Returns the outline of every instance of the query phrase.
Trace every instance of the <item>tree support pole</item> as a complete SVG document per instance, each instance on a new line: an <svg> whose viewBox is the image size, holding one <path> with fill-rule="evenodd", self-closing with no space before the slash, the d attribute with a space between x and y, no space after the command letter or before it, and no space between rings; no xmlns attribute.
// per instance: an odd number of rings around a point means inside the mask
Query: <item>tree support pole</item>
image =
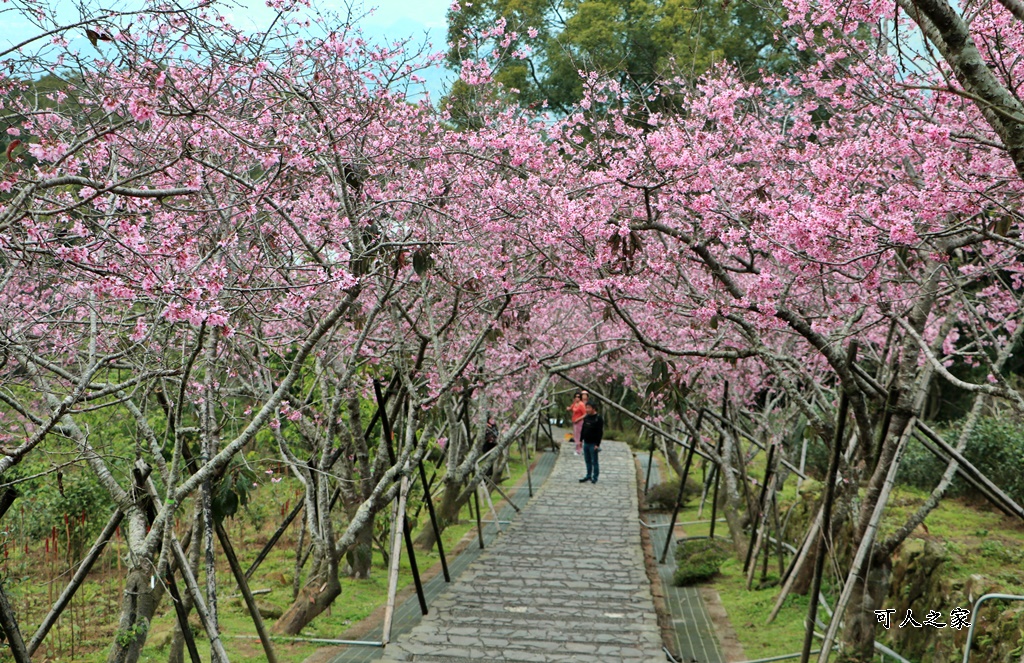
<svg viewBox="0 0 1024 663"><path fill-rule="evenodd" d="M255 560L245 572L246 579L250 579L255 572L269 554L284 533L297 516L304 506L304 500L300 499L296 505L284 520L258 555Z"/></svg>
<svg viewBox="0 0 1024 663"><path fill-rule="evenodd" d="M475 508L479 545L481 550L485 550L481 518L479 495L478 487L474 487L474 491L473 500Z"/></svg>
<svg viewBox="0 0 1024 663"><path fill-rule="evenodd" d="M528 490L529 497L533 497L532 479L531 475L529 451L528 444L526 441L525 436L520 437L520 447L527 476Z"/></svg>
<svg viewBox="0 0 1024 663"><path fill-rule="evenodd" d="M0 497L0 520L6 514L19 494L13 487L8 487Z"/></svg>
<svg viewBox="0 0 1024 663"><path fill-rule="evenodd" d="M766 468L763 482L758 500L758 509L756 517L751 519L751 522L760 521L761 529L764 527L764 520L763 516L765 508L765 500L768 490L768 482L772 475L772 466L776 449L776 445L773 442L770 446L766 464ZM756 536L751 537L751 541L747 551L746 557L743 569L744 573L748 573L755 546L755 542L760 540L762 535L759 531ZM751 581L748 577L748 590Z"/></svg>
<svg viewBox="0 0 1024 663"><path fill-rule="evenodd" d="M816 553L804 643L800 663L808 663L813 642L826 548L831 534L831 514L835 493L836 475L837 475L849 404L849 400L844 388L841 395L826 484L823 503L822 524L818 548ZM847 356L847 367L852 365L856 355L857 347L855 342L851 342Z"/></svg>
<svg viewBox="0 0 1024 663"><path fill-rule="evenodd" d="M655 449L655 443L654 434L649 434L650 440L648 461L645 478L644 489L644 495L647 495L649 489L649 485L653 463L653 457ZM641 429L641 435L647 433L646 429Z"/></svg>
<svg viewBox="0 0 1024 663"><path fill-rule="evenodd" d="M304 506L304 500L299 500L297 504L287 516L260 552L255 560L245 572L246 580L250 579L255 572L276 545L280 538L297 516ZM379 404L364 432L364 437L369 437L380 416L380 408ZM383 397L383 402L386 403L389 396L392 392L395 384L394 379ZM340 452L340 446L328 463L332 466ZM336 491L331 503L332 507L340 495L340 491Z"/></svg>
<svg viewBox="0 0 1024 663"><path fill-rule="evenodd" d="M680 483L670 523L667 532L666 541L658 564L664 564L667 556L668 551L674 535L674 529L682 503L685 486L697 444L696 438L693 438L686 457L684 465L683 473L680 477ZM695 427L699 432L702 422L702 413L699 413L697 422Z"/></svg>
<svg viewBox="0 0 1024 663"><path fill-rule="evenodd" d="M430 487L426 479L426 473L422 461L418 464L421 481L424 483L424 496L435 537L442 567L443 575L446 582L451 582L450 575L446 559L441 533L430 493Z"/></svg>
<svg viewBox="0 0 1024 663"><path fill-rule="evenodd" d="M182 598L170 567L168 566L166 577L166 581L184 641L189 652L190 660L194 663L203 663L188 620L188 611L185 610Z"/></svg>
<svg viewBox="0 0 1024 663"><path fill-rule="evenodd" d="M403 476L401 480L398 503L393 520L394 533L392 541L388 591L382 633L382 643L387 644L390 640L395 608L401 547L402 532L404 518L400 517L404 513L409 485L408 478Z"/></svg>
<svg viewBox="0 0 1024 663"><path fill-rule="evenodd" d="M96 541L81 562L76 572L26 646L28 655L33 655L86 578L93 565L105 548L110 539L123 519L123 514L118 508L111 517Z"/></svg>
<svg viewBox="0 0 1024 663"><path fill-rule="evenodd" d="M422 582L420 576L406 511L406 499L400 499L399 512L396 517L401 517L402 532L410 562L410 569L414 580L417 596L423 616L429 613ZM374 379L374 387L380 418L390 462L393 466L397 464L396 454L392 444L393 432L386 408L386 402L382 394L379 380ZM408 478L403 475L403 484L408 492L409 483Z"/></svg>
<svg viewBox="0 0 1024 663"><path fill-rule="evenodd" d="M267 658L268 663L277 663L277 659L270 640L244 572L239 563L227 533L221 522L216 522L215 527L217 536L224 554L232 571L252 619Z"/></svg>
<svg viewBox="0 0 1024 663"><path fill-rule="evenodd" d="M717 507L721 473L722 469L717 462L712 468L714 479L711 520L709 532L709 539L713 540L717 518ZM727 411L729 388L729 381L724 382L722 409L722 417L725 418ZM719 434L719 439L716 448L716 455L721 458L722 449L724 445L724 431Z"/></svg>
<svg viewBox="0 0 1024 663"><path fill-rule="evenodd" d="M14 613L11 607L6 594L0 586L0 626L6 636L7 641L13 657L16 663L30 663L30 657L24 642Z"/></svg>

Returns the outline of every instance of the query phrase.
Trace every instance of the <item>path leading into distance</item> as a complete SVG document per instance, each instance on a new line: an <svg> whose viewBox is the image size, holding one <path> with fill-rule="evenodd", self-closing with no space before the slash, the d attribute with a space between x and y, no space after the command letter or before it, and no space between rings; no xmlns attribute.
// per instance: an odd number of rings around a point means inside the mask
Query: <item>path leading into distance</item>
<svg viewBox="0 0 1024 663"><path fill-rule="evenodd" d="M602 444L600 481L596 484L577 482L585 472L582 457L572 455L564 445L549 479L512 525L430 606L430 613L420 624L384 649L383 662L455 663L489 661L536 663L590 662L645 663L665 661L650 585L646 575L639 531L636 477L633 456L625 443L607 441Z"/></svg>

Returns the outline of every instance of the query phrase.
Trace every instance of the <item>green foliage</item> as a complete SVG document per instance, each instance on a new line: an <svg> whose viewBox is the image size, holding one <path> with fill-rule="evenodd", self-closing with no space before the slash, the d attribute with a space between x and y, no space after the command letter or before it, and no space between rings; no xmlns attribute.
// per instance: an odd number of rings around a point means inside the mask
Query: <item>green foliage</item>
<svg viewBox="0 0 1024 663"><path fill-rule="evenodd" d="M1017 547L1012 547L1008 546L1002 541L995 539L987 539L982 542L979 547L982 556L1003 564L1017 566L1024 564L1024 551Z"/></svg>
<svg viewBox="0 0 1024 663"><path fill-rule="evenodd" d="M22 496L15 504L22 516L23 534L32 539L41 540L56 536L59 549L65 551L70 547L71 557L78 559L102 529L110 515L111 507L109 495L91 473L83 469L68 469L66 473L60 470L21 484L18 489Z"/></svg>
<svg viewBox="0 0 1024 663"><path fill-rule="evenodd" d="M650 487L647 493L645 500L648 507L653 509L670 510L674 508L679 489L679 478L660 483ZM688 477L683 496L684 505L691 499L701 493L701 487L692 477Z"/></svg>
<svg viewBox="0 0 1024 663"><path fill-rule="evenodd" d="M213 488L212 503L213 515L216 520L221 521L226 517L233 517L240 507L244 507L249 503L251 491L256 481L256 474L248 465L236 458L232 463L223 477Z"/></svg>
<svg viewBox="0 0 1024 663"><path fill-rule="evenodd" d="M1019 502L1024 500L1024 427L1014 422L984 416L978 422L968 440L964 455L969 461L1012 498ZM901 463L896 479L902 483L926 490L932 490L939 480L947 465L915 440L908 445L904 459ZM953 482L948 495L968 495L972 489L958 476ZM948 442L955 444L963 425L961 421L941 432Z"/></svg>
<svg viewBox="0 0 1024 663"><path fill-rule="evenodd" d="M676 549L677 568L673 577L673 581L676 586L686 586L705 581L717 575L723 563L730 558L730 545L722 539L691 539L682 542Z"/></svg>
<svg viewBox="0 0 1024 663"><path fill-rule="evenodd" d="M652 92L658 81L675 76L697 77L722 61L735 65L745 77L754 79L762 69L778 72L790 69L797 57L786 41L773 38L783 21L782 9L773 3L729 2L707 2L696 0L563 0L553 3L542 0L478 0L449 13L449 41L455 45L448 53L449 66L457 70L466 56L480 57L458 47L467 30L473 33L492 28L501 17L509 21L505 34L517 32L506 51L531 49L527 59L506 58L495 72L495 78L507 88L516 90L520 103L533 104L546 100L563 112L583 96L583 83L578 73L582 70L602 72L618 80L624 89ZM468 92L453 88L452 99ZM538 32L532 39L527 35L531 27Z"/></svg>
<svg viewBox="0 0 1024 663"><path fill-rule="evenodd" d="M149 622L145 620L141 620L133 624L131 628L119 630L116 635L116 641L119 646L126 648L130 646L138 639L145 636L149 629Z"/></svg>
<svg viewBox="0 0 1024 663"><path fill-rule="evenodd" d="M635 430L630 428L623 429L606 426L604 433L604 439L609 440L614 440L627 443L632 449L639 450L639 436Z"/></svg>

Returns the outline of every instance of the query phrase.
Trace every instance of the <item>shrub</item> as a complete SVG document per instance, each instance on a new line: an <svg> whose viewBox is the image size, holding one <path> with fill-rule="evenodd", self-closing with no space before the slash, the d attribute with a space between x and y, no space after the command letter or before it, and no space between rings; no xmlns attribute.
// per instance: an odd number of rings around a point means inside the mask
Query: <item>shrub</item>
<svg viewBox="0 0 1024 663"><path fill-rule="evenodd" d="M677 478L672 480L653 485L649 488L645 500L648 508L659 510L673 510L679 489L679 480ZM683 506L691 499L701 494L701 486L691 475L687 480L683 496Z"/></svg>
<svg viewBox="0 0 1024 663"><path fill-rule="evenodd" d="M69 467L66 472L55 472L27 482L18 488L25 498L15 503L23 514L24 534L37 541L53 537L60 550L70 559L80 559L104 526L112 511L109 495L94 476L84 470Z"/></svg>
<svg viewBox="0 0 1024 663"><path fill-rule="evenodd" d="M1024 500L1024 428L1018 424L989 417L983 417L978 422L968 441L963 456L1012 498L1019 502ZM935 487L947 465L945 461L940 460L918 442L912 441L908 446L897 475L897 481L929 491ZM971 486L958 477L951 484L948 495L963 495L972 492ZM962 427L961 421L940 432L950 444L955 444Z"/></svg>
<svg viewBox="0 0 1024 663"><path fill-rule="evenodd" d="M639 437L638 433L635 429L629 428L620 429L613 427L606 427L604 433L604 439L620 441L625 442L632 450L640 450L638 446L639 442Z"/></svg>
<svg viewBox="0 0 1024 663"><path fill-rule="evenodd" d="M730 557L730 546L726 541L719 539L690 539L681 542L676 549L677 568L674 574L673 581L676 586L687 586L708 580L718 574L721 566Z"/></svg>

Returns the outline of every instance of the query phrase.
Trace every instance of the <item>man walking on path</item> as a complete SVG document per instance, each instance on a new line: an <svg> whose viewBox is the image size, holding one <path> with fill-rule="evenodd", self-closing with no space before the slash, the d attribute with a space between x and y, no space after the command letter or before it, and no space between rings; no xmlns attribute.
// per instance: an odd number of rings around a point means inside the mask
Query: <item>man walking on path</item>
<svg viewBox="0 0 1024 663"><path fill-rule="evenodd" d="M579 479L581 483L588 482L597 483L599 475L599 456L600 446L603 435L603 420L599 414L596 405L592 403L586 403L586 415L583 420L581 429L581 438L583 442L583 452L587 474L585 478Z"/></svg>

